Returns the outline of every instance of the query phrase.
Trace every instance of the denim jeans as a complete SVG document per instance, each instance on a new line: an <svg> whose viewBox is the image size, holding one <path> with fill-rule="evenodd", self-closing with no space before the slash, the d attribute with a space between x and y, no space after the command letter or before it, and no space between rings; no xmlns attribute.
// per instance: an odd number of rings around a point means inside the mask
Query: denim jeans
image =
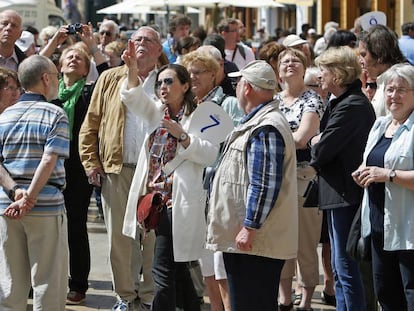
<svg viewBox="0 0 414 311"><path fill-rule="evenodd" d="M187 262L175 262L173 255L172 232L172 210L164 207L161 217L160 223L156 233L153 267L153 276L155 288L155 293L152 306L153 311L176 311L177 297L176 295L177 289L181 296L179 299L181 306L185 311L200 311L200 304L192 281Z"/></svg>
<svg viewBox="0 0 414 311"><path fill-rule="evenodd" d="M335 281L335 291L337 304L336 311L366 311L366 306L361 276L358 263L347 255L346 250L346 244L350 229L351 224L359 206L347 206L334 209L327 210L329 234L330 236L332 265Z"/></svg>
<svg viewBox="0 0 414 311"><path fill-rule="evenodd" d="M375 233L373 232L371 236L372 242L372 263L375 291L381 306L384 311L401 310L408 310L408 305L411 309L414 305L414 250L388 251L383 251L383 233Z"/></svg>
<svg viewBox="0 0 414 311"><path fill-rule="evenodd" d="M245 254L231 253L227 253L223 252L223 257L226 270L230 296L231 308L232 311L250 311L254 310L267 311L274 311L278 309L277 298L281 271L285 261L283 260Z"/></svg>

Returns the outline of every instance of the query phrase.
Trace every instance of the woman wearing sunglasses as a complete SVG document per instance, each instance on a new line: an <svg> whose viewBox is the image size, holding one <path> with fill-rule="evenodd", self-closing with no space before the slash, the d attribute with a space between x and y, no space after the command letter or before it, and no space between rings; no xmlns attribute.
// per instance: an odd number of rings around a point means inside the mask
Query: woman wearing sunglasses
<svg viewBox="0 0 414 311"><path fill-rule="evenodd" d="M161 218L156 234L153 268L153 277L155 285L155 291L152 310L175 311L176 305L176 289L178 284L184 297L180 297L184 310L200 310L200 305L187 266L187 262L197 260L201 257L205 236L204 204L206 199L202 184L204 168L214 162L218 153L218 146L189 133L189 124L196 106L191 88L190 75L183 66L175 64L164 65L157 74L155 86L159 101L155 102L145 95L142 84L137 75L136 59L134 45L129 41L128 49L124 52L123 59L128 69L128 76L121 88L121 100L135 114L146 121L149 130L142 147L130 190L124 224L124 232L136 227L135 209L140 196L156 191L163 194L165 204L162 209ZM165 165L177 157L185 159L169 176L165 172ZM128 235L134 235L134 231Z"/></svg>

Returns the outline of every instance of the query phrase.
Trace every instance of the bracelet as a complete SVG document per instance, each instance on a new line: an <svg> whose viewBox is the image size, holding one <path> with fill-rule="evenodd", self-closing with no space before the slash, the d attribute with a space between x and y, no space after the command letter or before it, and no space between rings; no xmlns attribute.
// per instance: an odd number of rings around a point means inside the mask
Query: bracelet
<svg viewBox="0 0 414 311"><path fill-rule="evenodd" d="M90 48L91 54L93 55L99 50L95 45L94 47Z"/></svg>

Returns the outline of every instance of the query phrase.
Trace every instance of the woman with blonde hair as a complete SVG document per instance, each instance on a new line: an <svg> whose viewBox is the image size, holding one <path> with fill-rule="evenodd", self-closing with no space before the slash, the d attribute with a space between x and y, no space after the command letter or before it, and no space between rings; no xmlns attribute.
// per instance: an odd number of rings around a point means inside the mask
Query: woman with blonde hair
<svg viewBox="0 0 414 311"><path fill-rule="evenodd" d="M335 289L337 310L350 310L361 311L366 310L364 291L358 263L346 254L346 244L352 222L362 199L362 189L355 184L351 175L358 167L362 161L362 156L370 129L375 119L375 113L369 101L361 90L362 83L359 79L362 70L355 52L348 46L329 48L316 59L316 64L320 70L320 83L322 89L331 93L336 97L330 101L329 115L326 126L320 135L312 139L311 143L313 144L311 164L319 174L319 208L327 211L328 227L331 245L332 266L335 278Z"/></svg>

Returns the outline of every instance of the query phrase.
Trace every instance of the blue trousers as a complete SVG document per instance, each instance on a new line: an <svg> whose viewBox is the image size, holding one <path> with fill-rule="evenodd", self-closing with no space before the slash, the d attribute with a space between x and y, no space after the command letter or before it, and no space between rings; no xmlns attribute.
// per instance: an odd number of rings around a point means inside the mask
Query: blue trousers
<svg viewBox="0 0 414 311"><path fill-rule="evenodd" d="M371 233L372 249L372 263L374 282L374 289L381 306L384 311L403 310L411 310L414 306L414 250L390 251L383 251L383 233Z"/></svg>
<svg viewBox="0 0 414 311"><path fill-rule="evenodd" d="M359 267L357 262L349 257L346 252L346 244L350 229L351 224L359 206L347 206L334 209L327 210L328 225L331 247L331 255L332 265L335 281L335 291L337 304L336 311L365 311L366 305L363 286Z"/></svg>
<svg viewBox="0 0 414 311"><path fill-rule="evenodd" d="M232 311L250 311L254 310L267 311L274 311L278 309L277 298L280 276L285 260L281 260L258 256L244 254L230 253L223 253L223 257L226 270Z"/></svg>
<svg viewBox="0 0 414 311"><path fill-rule="evenodd" d="M188 263L184 262L175 262L173 254L172 233L172 215L171 210L164 207L159 226L156 231L156 235L152 273L155 286L155 292L152 307L152 311L175 311L177 303L177 290L183 297L178 297L182 308L186 311L200 311L200 305L196 291L194 287L188 267Z"/></svg>

